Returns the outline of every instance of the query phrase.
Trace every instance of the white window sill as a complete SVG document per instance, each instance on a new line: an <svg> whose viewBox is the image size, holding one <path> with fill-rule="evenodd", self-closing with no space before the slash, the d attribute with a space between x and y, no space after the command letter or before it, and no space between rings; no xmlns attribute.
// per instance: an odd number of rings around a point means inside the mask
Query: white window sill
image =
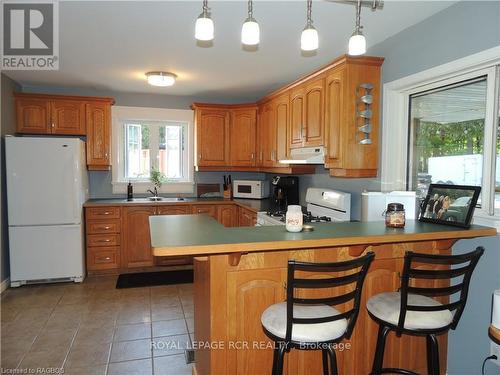
<svg viewBox="0 0 500 375"><path fill-rule="evenodd" d="M499 233L500 231L500 216L493 216L487 215L483 213L476 213L473 217L473 221L472 219L473 224L491 227L495 228Z"/></svg>
<svg viewBox="0 0 500 375"><path fill-rule="evenodd" d="M170 194L181 193L185 194L186 193L190 194L194 193L195 183L187 181L185 182L167 182L162 185L158 192L160 194L165 193ZM151 182L132 182L134 194L142 194L147 193L148 188L152 190L155 188ZM112 185L113 193L116 194L126 193L127 191L128 182L113 182Z"/></svg>

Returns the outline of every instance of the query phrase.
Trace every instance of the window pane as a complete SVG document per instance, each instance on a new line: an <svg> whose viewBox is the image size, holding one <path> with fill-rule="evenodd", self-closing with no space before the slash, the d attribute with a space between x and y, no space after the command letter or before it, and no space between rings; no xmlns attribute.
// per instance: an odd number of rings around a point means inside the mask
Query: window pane
<svg viewBox="0 0 500 375"><path fill-rule="evenodd" d="M496 165L496 169L495 190L495 203L494 201L495 210L500 210L500 94L499 92L498 103L498 125L497 134Z"/></svg>
<svg viewBox="0 0 500 375"><path fill-rule="evenodd" d="M183 139L182 132L184 127L180 124L169 124L160 127L159 132L159 169L167 178L174 179L178 179L183 177L182 173L183 173L182 157L183 153Z"/></svg>
<svg viewBox="0 0 500 375"><path fill-rule="evenodd" d="M125 179L149 178L150 164L150 131L149 127L141 124L125 124L125 131L126 136L125 145Z"/></svg>
<svg viewBox="0 0 500 375"><path fill-rule="evenodd" d="M482 186L482 174L484 139L484 129L486 98L486 77L435 90L410 96L410 126L409 159L411 163L409 167L409 188L416 191L419 197L424 198L430 183L442 183L458 185L469 185Z"/></svg>

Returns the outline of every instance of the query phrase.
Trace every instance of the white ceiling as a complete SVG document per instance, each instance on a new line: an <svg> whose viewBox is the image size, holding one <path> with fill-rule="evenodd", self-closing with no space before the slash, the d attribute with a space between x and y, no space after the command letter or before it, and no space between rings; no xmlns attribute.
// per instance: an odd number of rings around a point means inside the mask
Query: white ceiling
<svg viewBox="0 0 500 375"><path fill-rule="evenodd" d="M320 48L316 56L302 56L300 50L300 33L305 23L305 1L255 1L254 16L261 25L261 42L257 51L244 51L239 41L241 25L246 16L246 1L209 1L215 25L215 42L209 49L197 46L194 36L194 22L201 10L201 1L94 1L60 1L60 71L16 71L4 72L10 77L22 84L58 87L74 87L129 92L186 96L241 98L258 98L345 53L348 39L353 30L354 6L325 1L313 1L313 19L320 36ZM383 10L374 12L363 7L362 20L368 45L372 46L451 5L451 1L386 1ZM173 71L179 76L177 84L169 88L157 88L147 85L143 73L153 70Z"/></svg>

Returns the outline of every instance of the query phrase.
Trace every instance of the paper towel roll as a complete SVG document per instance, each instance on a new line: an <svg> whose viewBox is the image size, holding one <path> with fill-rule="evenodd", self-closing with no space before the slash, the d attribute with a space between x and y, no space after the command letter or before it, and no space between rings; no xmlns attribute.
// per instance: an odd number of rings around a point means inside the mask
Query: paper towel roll
<svg viewBox="0 0 500 375"><path fill-rule="evenodd" d="M492 325L498 329L500 329L500 288L499 290L495 290L493 296L493 304L492 321Z"/></svg>

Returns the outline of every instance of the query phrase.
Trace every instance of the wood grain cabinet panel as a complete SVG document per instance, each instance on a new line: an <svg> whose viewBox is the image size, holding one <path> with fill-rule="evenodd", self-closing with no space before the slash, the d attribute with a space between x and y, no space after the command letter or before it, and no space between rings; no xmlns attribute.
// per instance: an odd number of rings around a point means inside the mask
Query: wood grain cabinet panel
<svg viewBox="0 0 500 375"><path fill-rule="evenodd" d="M93 247L94 246L115 246L120 245L120 235L118 234L90 234L88 235L87 236L87 246Z"/></svg>
<svg viewBox="0 0 500 375"><path fill-rule="evenodd" d="M36 134L45 134L50 133L50 104L47 100L32 98L16 98L15 102L17 121L17 133Z"/></svg>
<svg viewBox="0 0 500 375"><path fill-rule="evenodd" d="M141 206L139 207L125 207L123 211L124 215L123 220L123 243L122 250L123 254L122 265L124 268L128 268L152 266L154 262L153 256L151 250L151 243L149 227L149 217L156 214L156 207L152 206Z"/></svg>
<svg viewBox="0 0 500 375"><path fill-rule="evenodd" d="M112 220L87 220L86 231L87 234L94 234L115 233L121 233L121 221L118 219L114 219Z"/></svg>
<svg viewBox="0 0 500 375"><path fill-rule="evenodd" d="M276 127L274 107L272 102L266 102L261 108L261 113L259 127L259 139L261 147L260 150L260 165L263 167L274 167L276 164Z"/></svg>
<svg viewBox="0 0 500 375"><path fill-rule="evenodd" d="M90 207L86 209L86 215L87 219L116 219L120 218L120 207L116 206L105 206L103 207Z"/></svg>
<svg viewBox="0 0 500 375"><path fill-rule="evenodd" d="M298 87L300 88L293 89L290 94L290 112L289 135L289 147L292 148L303 147L304 143L305 121L306 121L305 114L305 93L303 87Z"/></svg>
<svg viewBox="0 0 500 375"><path fill-rule="evenodd" d="M324 79L322 78L306 84L304 97L305 99L305 121L303 135L303 144L307 147L324 145Z"/></svg>
<svg viewBox="0 0 500 375"><path fill-rule="evenodd" d="M231 111L230 140L230 166L256 166L256 145L257 123L257 112L255 108L249 109L236 109Z"/></svg>
<svg viewBox="0 0 500 375"><path fill-rule="evenodd" d="M276 152L277 154L275 166L279 167L280 166L279 160L288 159L289 152L288 147L288 137L287 130L288 132L289 114L289 98L288 93L280 96L273 100L275 118L276 126Z"/></svg>
<svg viewBox="0 0 500 375"><path fill-rule="evenodd" d="M187 214L191 214L191 210L189 205L181 206L174 206L166 205L164 206L158 206L157 210L157 214L160 215L176 215Z"/></svg>
<svg viewBox="0 0 500 375"><path fill-rule="evenodd" d="M345 69L337 69L328 75L326 79L325 90L326 97L325 114L326 145L325 167L331 168L336 167L342 167L343 155L344 150L343 145L345 144L340 140L344 138L344 133L342 125L344 113L343 106L343 98L345 79Z"/></svg>
<svg viewBox="0 0 500 375"><path fill-rule="evenodd" d="M202 109L197 110L196 121L197 161L197 166L220 166L229 165L229 130L230 110L206 109Z"/></svg>
<svg viewBox="0 0 500 375"><path fill-rule="evenodd" d="M86 135L85 103L84 102L72 100L55 100L50 102L51 112L51 125L53 134L68 135Z"/></svg>
<svg viewBox="0 0 500 375"><path fill-rule="evenodd" d="M217 220L223 225L227 227L233 227L238 226L238 221L237 208L235 205L231 204L232 205L218 205L217 208Z"/></svg>
<svg viewBox="0 0 500 375"><path fill-rule="evenodd" d="M249 226L255 226L255 225L257 221L257 215L255 212L245 208L241 207L239 207L238 224L238 226L242 227Z"/></svg>
<svg viewBox="0 0 500 375"><path fill-rule="evenodd" d="M110 169L111 163L111 105L108 103L95 102L86 104L87 139L87 166L89 170L106 170Z"/></svg>
<svg viewBox="0 0 500 375"><path fill-rule="evenodd" d="M192 208L192 214L207 214L215 219L217 219L217 209L215 205L210 205L206 204L208 205L193 205Z"/></svg>
<svg viewBox="0 0 500 375"><path fill-rule="evenodd" d="M96 247L94 248L89 248L87 251L87 268L90 270L106 270L115 269L119 267L120 263L120 247Z"/></svg>

